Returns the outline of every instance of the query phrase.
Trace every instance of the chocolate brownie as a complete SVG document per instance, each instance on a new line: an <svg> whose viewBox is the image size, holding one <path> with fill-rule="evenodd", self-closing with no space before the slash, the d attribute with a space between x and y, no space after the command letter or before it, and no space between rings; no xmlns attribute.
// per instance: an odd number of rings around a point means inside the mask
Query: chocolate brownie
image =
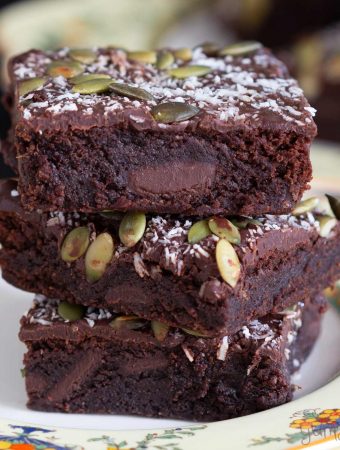
<svg viewBox="0 0 340 450"><path fill-rule="evenodd" d="M18 172L23 204L27 210L59 211L138 210L151 213L212 214L253 214L289 212L301 197L311 178L309 147L316 133L316 127L313 120L314 109L310 107L296 81L290 77L285 66L260 44L252 48L233 49L226 47L213 56L203 48L152 52L127 52L114 48L90 50L80 55L66 49L54 52L30 51L12 59L9 68L13 101L11 130L7 141L15 146L4 145L2 150L7 160ZM92 76L109 78L88 80Z"/></svg>
<svg viewBox="0 0 340 450"><path fill-rule="evenodd" d="M274 407L291 400L293 391L290 381L290 373L297 368L308 354L319 332L321 315L317 303L313 305L300 303L290 310L250 322L236 334L219 338L205 338L194 336L180 329L156 328L155 323L128 317L116 317L106 310L90 308L83 312L84 318L77 314L65 315L67 305L38 296L33 307L22 319L20 338L29 348L24 359L29 408L38 410L77 413L112 413L200 420L220 420L244 415ZM65 321L67 316L73 321Z"/></svg>
<svg viewBox="0 0 340 450"><path fill-rule="evenodd" d="M114 214L101 214L25 213L21 208L14 181L1 184L0 211L0 262L4 279L17 287L74 303L111 309L118 312L162 321L174 326L186 327L213 336L233 333L248 321L293 304L303 297L307 299L315 295L340 276L340 222L333 218L325 219L330 228L325 238L324 218L308 212L305 216L265 216L252 220L231 219L237 224L246 228L233 230L240 235L240 244L231 244L209 232L197 243L188 242L193 230L191 221L181 218L150 216L146 218L140 239L135 245L128 247L120 242L122 221ZM92 258L99 267L99 276L93 277ZM67 246L74 239L73 245Z"/></svg>

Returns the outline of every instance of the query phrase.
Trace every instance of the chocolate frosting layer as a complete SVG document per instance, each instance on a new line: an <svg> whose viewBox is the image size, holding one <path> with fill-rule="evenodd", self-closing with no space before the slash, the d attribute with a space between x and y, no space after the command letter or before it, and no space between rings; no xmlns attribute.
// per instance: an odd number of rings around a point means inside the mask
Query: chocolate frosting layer
<svg viewBox="0 0 340 450"><path fill-rule="evenodd" d="M310 107L296 81L289 77L286 67L267 50L262 48L255 52L241 56L211 57L204 54L202 48L198 46L193 51L193 56L189 65L202 65L210 68L211 72L201 77L193 76L183 79L172 78L167 70L160 70L151 64L146 64L131 60L125 52L119 49L94 49L96 56L94 62L84 65L85 73L104 73L110 75L117 83L125 83L145 90L155 98L150 101L131 99L111 93L84 95L72 91L72 84L62 76L51 78L48 74L48 65L54 61L70 61L69 49L64 49L54 52L45 52L33 50L13 58L9 66L9 74L16 93L16 103L15 108L18 112L18 122L34 129L42 131L61 130L72 128L86 129L90 127L119 126L126 124L139 131L156 130L164 130L175 133L199 130L203 133L212 130L218 134L225 134L231 127L266 128L292 130L313 136L317 133L312 117L315 111ZM170 101L190 104L199 108L201 112L185 122L166 124L156 122L150 113L152 107L157 104ZM19 97L18 88L20 82L33 77L47 77L46 83L32 93ZM180 67L188 64L176 59L172 68Z"/></svg>

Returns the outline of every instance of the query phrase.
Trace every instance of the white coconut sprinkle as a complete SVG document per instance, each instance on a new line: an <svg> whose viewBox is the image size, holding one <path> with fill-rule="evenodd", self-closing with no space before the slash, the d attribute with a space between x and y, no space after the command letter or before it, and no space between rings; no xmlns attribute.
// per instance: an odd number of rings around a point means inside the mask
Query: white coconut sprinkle
<svg viewBox="0 0 340 450"><path fill-rule="evenodd" d="M133 256L133 262L135 270L141 278L147 277L150 276L150 275L140 254L136 252L135 252Z"/></svg>
<svg viewBox="0 0 340 450"><path fill-rule="evenodd" d="M229 338L228 336L224 336L221 343L219 348L217 352L217 359L223 361L225 361L229 346Z"/></svg>
<svg viewBox="0 0 340 450"><path fill-rule="evenodd" d="M189 361L189 362L193 362L194 360L194 355L190 349L184 344L182 344L182 348L186 356Z"/></svg>
<svg viewBox="0 0 340 450"><path fill-rule="evenodd" d="M248 327L247 326L243 326L242 328L242 332L245 338L249 339L251 336L251 334Z"/></svg>

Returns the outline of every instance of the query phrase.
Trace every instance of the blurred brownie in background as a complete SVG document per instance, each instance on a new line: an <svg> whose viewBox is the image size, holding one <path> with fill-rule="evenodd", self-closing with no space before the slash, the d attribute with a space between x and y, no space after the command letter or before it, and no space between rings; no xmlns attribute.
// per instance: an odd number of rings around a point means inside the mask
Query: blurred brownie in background
<svg viewBox="0 0 340 450"><path fill-rule="evenodd" d="M9 127L10 124L9 117L6 111L1 102L0 103L0 140L4 139L6 132ZM11 176L13 173L4 163L2 158L0 155L0 178ZM0 98L2 97L2 93L0 88ZM0 145L1 147L1 142Z"/></svg>
<svg viewBox="0 0 340 450"><path fill-rule="evenodd" d="M0 101L0 140L3 140L10 125L9 117L3 105L2 101ZM0 156L0 178L11 176L13 173L3 162L2 156ZM0 5L0 16L1 14L1 9L5 6L9 4L15 2L12 0L1 0ZM2 55L2 49L0 49L0 73L3 73L5 63L4 63ZM0 99L2 99L3 93L4 84L2 80L0 80Z"/></svg>

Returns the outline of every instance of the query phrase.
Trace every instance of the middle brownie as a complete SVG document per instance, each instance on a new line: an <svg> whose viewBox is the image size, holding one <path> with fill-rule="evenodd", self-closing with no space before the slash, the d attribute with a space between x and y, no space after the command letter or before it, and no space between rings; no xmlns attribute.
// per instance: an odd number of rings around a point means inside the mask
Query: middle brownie
<svg viewBox="0 0 340 450"><path fill-rule="evenodd" d="M17 287L74 303L111 309L119 313L132 314L150 320L159 320L173 326L184 327L206 335L215 336L234 333L251 320L282 309L296 303L302 298L311 298L340 276L340 224L338 220L308 212L303 215L265 216L254 219L231 219L239 225L240 243L231 246L236 256L234 262L239 265L239 273L235 284L228 284L217 249L220 238L211 233L196 243L190 243L188 235L193 223L183 218L147 217L145 230L137 244L129 248L120 242L119 231L122 218L113 213L100 213L96 214L26 213L21 208L15 182L7 181L0 187L0 240L3 246L0 255L3 277ZM66 237L79 226L84 231L88 230L89 242L84 250L74 247L75 255L64 256ZM100 242L103 234L114 241L114 249L110 257L105 260L105 242L97 246L96 255L90 242ZM87 264L91 260L101 272L101 276L93 278ZM222 263L230 264L228 257Z"/></svg>

